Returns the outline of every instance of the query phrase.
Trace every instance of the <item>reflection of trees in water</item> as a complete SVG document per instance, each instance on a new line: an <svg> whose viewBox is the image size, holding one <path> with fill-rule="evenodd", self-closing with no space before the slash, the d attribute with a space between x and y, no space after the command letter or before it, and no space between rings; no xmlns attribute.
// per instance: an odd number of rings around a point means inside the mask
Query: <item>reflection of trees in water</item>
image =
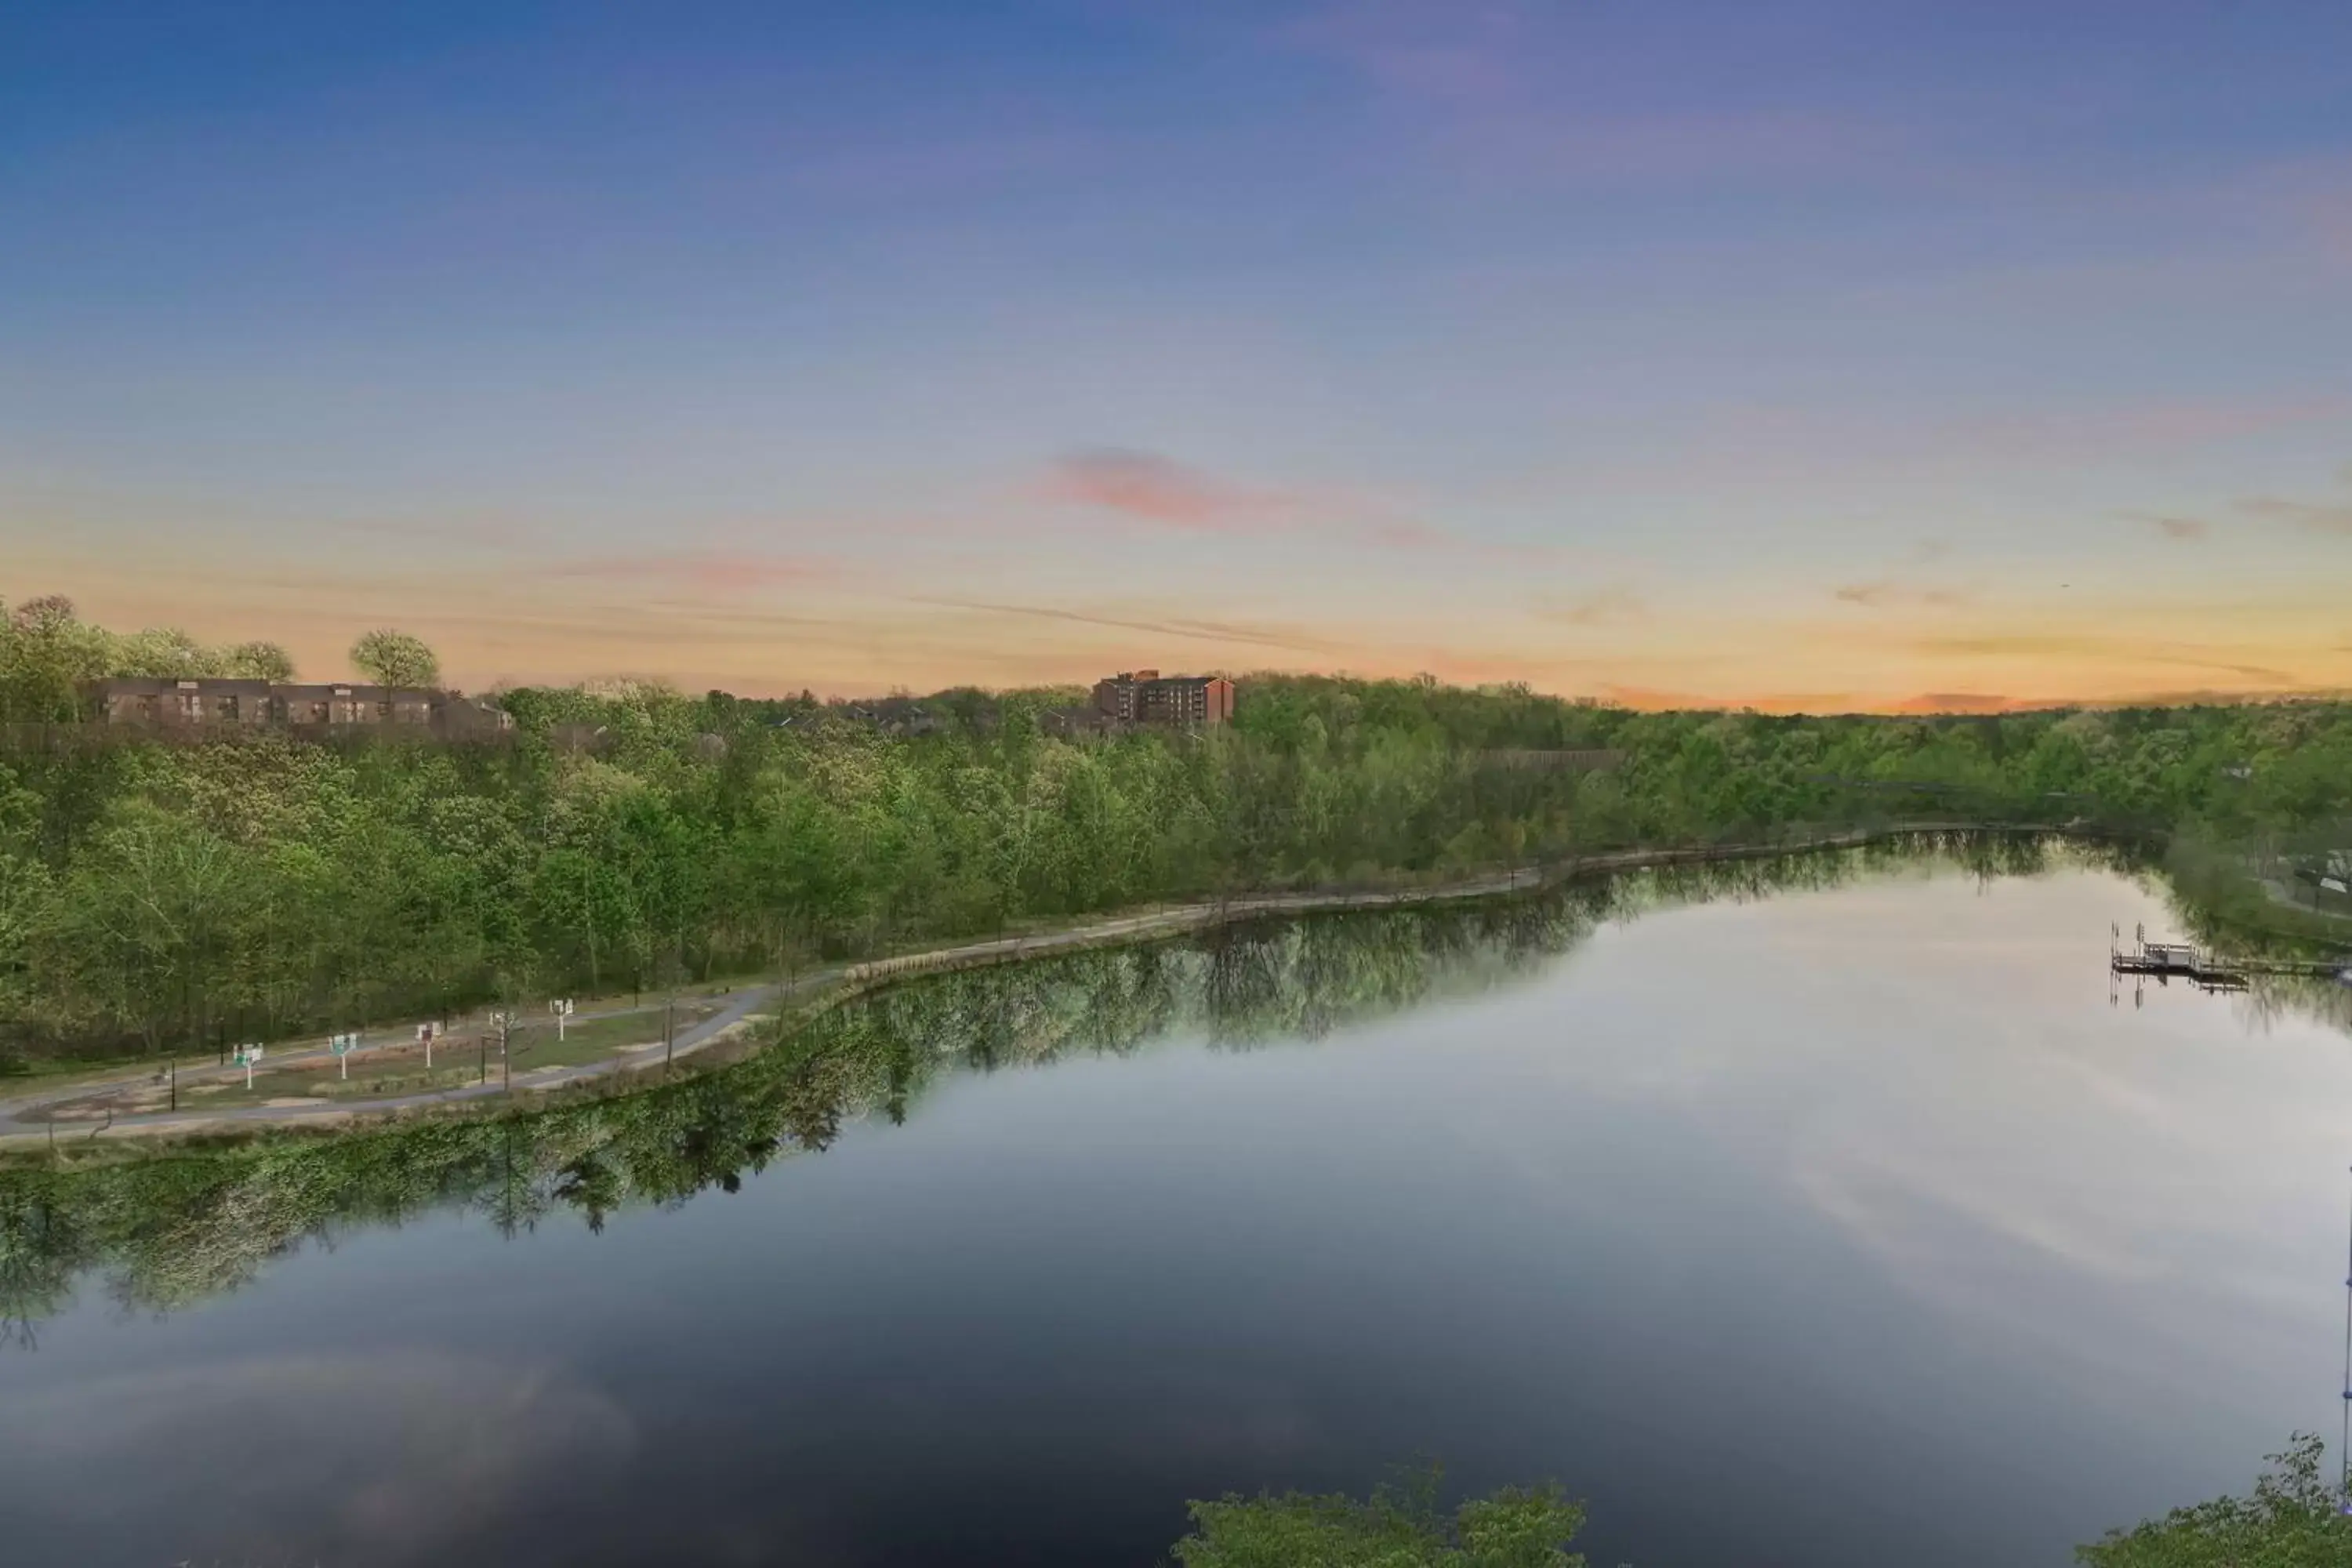
<svg viewBox="0 0 2352 1568"><path fill-rule="evenodd" d="M1026 1067L1074 1054L1126 1054L1173 1035L1237 1049L1276 1039L1317 1038L1440 998L1477 994L1538 973L1602 924L1689 901L1758 899L1923 868L1961 868L1981 877L2032 875L2062 865L2137 870L2121 853L1999 836L1947 835L1928 843L1629 873L1516 898L1244 924L1183 941L1084 952L919 980L831 1008L750 1059L707 1075L621 1097L557 1106L492 1121L457 1121L308 1142L279 1142L85 1172L21 1169L0 1175L0 1336L28 1338L32 1325L64 1309L79 1277L100 1272L121 1302L144 1310L172 1309L241 1285L299 1242L463 1204L509 1234L568 1209L599 1230L606 1215L626 1205L678 1204L709 1188L730 1193L782 1155L827 1149L851 1121L876 1114L900 1122L941 1074ZM2352 1028L2352 993L2284 984L2256 988L2252 1007L2314 1012Z"/></svg>
<svg viewBox="0 0 2352 1568"><path fill-rule="evenodd" d="M2310 1019L2352 1035L2352 987L2335 981L2310 976L2253 976L2247 994L2240 1000L2240 1011L2250 1026L2266 1034L2276 1024L2293 1019Z"/></svg>

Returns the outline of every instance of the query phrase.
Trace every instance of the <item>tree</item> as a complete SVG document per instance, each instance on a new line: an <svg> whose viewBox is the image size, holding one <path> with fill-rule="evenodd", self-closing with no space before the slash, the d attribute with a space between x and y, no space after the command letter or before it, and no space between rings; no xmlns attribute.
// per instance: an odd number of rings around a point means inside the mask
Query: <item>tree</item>
<svg viewBox="0 0 2352 1568"><path fill-rule="evenodd" d="M60 595L44 595L22 602L0 625L0 720L40 722L68 721L79 708L79 685L110 673L111 638L103 629L79 621L71 601Z"/></svg>
<svg viewBox="0 0 2352 1568"><path fill-rule="evenodd" d="M228 674L237 678L278 683L290 682L296 678L296 666L291 657L282 646L268 641L252 641L239 645L226 652L223 661Z"/></svg>
<svg viewBox="0 0 2352 1568"><path fill-rule="evenodd" d="M206 647L184 629L173 627L148 628L117 639L110 663L110 673L121 676L171 679L215 676L222 673L223 656Z"/></svg>
<svg viewBox="0 0 2352 1568"><path fill-rule="evenodd" d="M388 687L420 689L437 686L440 678L437 658L428 646L413 635L388 628L381 628L365 633L354 642L349 656L353 667L376 683Z"/></svg>
<svg viewBox="0 0 2352 1568"><path fill-rule="evenodd" d="M2252 1497L2227 1497L2174 1511L2126 1531L2115 1531L2096 1544L2077 1548L2077 1559L2088 1568L2339 1568L2352 1561L2352 1519L2338 1511L2343 1503L2321 1474L2325 1445L2316 1435L2298 1434L2284 1453L2269 1456L2271 1469L2257 1481Z"/></svg>
<svg viewBox="0 0 2352 1568"><path fill-rule="evenodd" d="M1194 1531L1172 1549L1181 1568L1582 1568L1586 1559L1565 1549L1584 1521L1584 1510L1552 1483L1532 1489L1507 1488L1486 1498L1465 1500L1450 1518L1438 1512L1435 1502L1440 1472L1433 1467L1397 1487L1382 1487L1363 1502L1340 1495L1283 1494L1189 1504Z"/></svg>
<svg viewBox="0 0 2352 1568"><path fill-rule="evenodd" d="M216 835L150 805L127 807L74 867L62 889L57 939L61 961L49 967L79 974L83 993L122 1026L138 1033L151 1053L174 1037L193 1042L205 1039L232 984L236 923L246 904L248 862L236 847Z"/></svg>

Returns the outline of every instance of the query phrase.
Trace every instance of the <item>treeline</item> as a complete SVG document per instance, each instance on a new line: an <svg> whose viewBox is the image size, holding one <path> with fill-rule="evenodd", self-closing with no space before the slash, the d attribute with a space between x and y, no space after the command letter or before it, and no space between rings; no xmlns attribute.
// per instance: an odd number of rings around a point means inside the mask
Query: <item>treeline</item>
<svg viewBox="0 0 2352 1568"><path fill-rule="evenodd" d="M70 599L46 595L23 602L0 618L0 723L70 722L82 715L81 683L110 677L169 679L226 677L281 682L294 679L296 665L283 646L263 640L224 646L205 645L181 628L150 628L124 635L79 620Z"/></svg>
<svg viewBox="0 0 2352 1568"><path fill-rule="evenodd" d="M166 679L226 678L288 684L297 679L297 664L285 647L268 640L209 646L181 628L161 626L121 635L80 620L70 599L51 594L27 600L0 616L0 725L47 725L79 722L88 715L87 683L114 677ZM428 647L414 636L386 628L365 632L353 642L348 657L352 667L368 680L390 686L425 689L438 684L438 662Z"/></svg>
<svg viewBox="0 0 2352 1568"><path fill-rule="evenodd" d="M1245 676L1235 722L1222 732L1060 739L1049 721L1067 692L949 693L924 700L925 733L903 734L844 705L688 696L660 688L513 690L498 696L518 722L506 744L442 746L392 738L323 744L264 735L209 743L24 747L0 757L0 1057L200 1049L512 1000L778 967L1146 902L1303 885L1423 879L1632 846L1784 838L1819 828L1928 819L2197 829L2216 842L2320 833L2352 812L2352 707L2315 704L1942 718L1778 718L1748 713L1637 713L1501 688L1469 690L1418 680ZM50 603L0 641L0 689L26 690L55 675L12 666L83 637ZM1600 772L1530 765L1529 753L1600 750L1623 760Z"/></svg>

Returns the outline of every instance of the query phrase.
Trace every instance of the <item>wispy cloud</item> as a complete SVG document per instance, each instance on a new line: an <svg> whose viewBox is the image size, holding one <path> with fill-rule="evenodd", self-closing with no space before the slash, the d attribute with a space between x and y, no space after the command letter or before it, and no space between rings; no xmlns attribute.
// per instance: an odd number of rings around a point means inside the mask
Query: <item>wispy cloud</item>
<svg viewBox="0 0 2352 1568"><path fill-rule="evenodd" d="M1423 552L1529 566L1556 561L1557 552L1547 546L1474 539L1420 522L1402 521L1363 524L1353 530L1353 536L1360 542L1386 549L1408 552Z"/></svg>
<svg viewBox="0 0 2352 1568"><path fill-rule="evenodd" d="M2210 526L2204 520L2174 515L2140 512L2126 512L2120 515L2128 520L2144 525L2168 540L2181 542L2202 540L2210 532Z"/></svg>
<svg viewBox="0 0 2352 1568"><path fill-rule="evenodd" d="M1649 604L1637 594L1620 589L1606 589L1585 595L1562 604L1538 605L1533 613L1539 618L1581 628L1628 625L1648 619Z"/></svg>
<svg viewBox="0 0 2352 1568"><path fill-rule="evenodd" d="M1972 603L1974 596L1966 590L1924 586L1885 579L1841 585L1832 591L1835 600L1867 608L1924 607L1928 608L1954 608Z"/></svg>
<svg viewBox="0 0 2352 1568"><path fill-rule="evenodd" d="M2010 455L2086 459L2215 444L2277 430L2339 419L2352 414L2352 398L2333 395L2156 401L2094 407L2011 413L1963 420L1950 426L1954 434L1973 444Z"/></svg>
<svg viewBox="0 0 2352 1568"><path fill-rule="evenodd" d="M908 602L989 614L1061 622L1197 640L1257 646L1294 652L1326 656L1347 653L1345 646L1286 627L1184 618L1154 618L1120 616L1043 606L938 598L914 599Z"/></svg>
<svg viewBox="0 0 2352 1568"><path fill-rule="evenodd" d="M2297 677L2277 668L2240 661L2230 650L2181 644L2150 644L2129 638L2085 634L2026 632L1933 637L1919 639L1913 645L1918 652L1933 656L2037 660L2094 658L2134 665L2156 665L2220 671L2266 685L2292 685Z"/></svg>
<svg viewBox="0 0 2352 1568"><path fill-rule="evenodd" d="M2289 526L2308 533L2352 536L2352 501L2309 501L2268 495L2240 498L2231 509L2243 518ZM2172 541L2203 540L2212 531L2212 525L2203 519L2179 515L2133 511L2118 514L2126 519L2147 525ZM2347 487L2352 487L2352 464L2346 465L2338 473Z"/></svg>
<svg viewBox="0 0 2352 1568"><path fill-rule="evenodd" d="M1112 511L1162 526L1199 531L1227 531L1297 521L1298 508L1295 499L1282 493L1241 488L1158 454L1108 447L1068 453L1055 464L1045 485L1046 494L1056 500Z"/></svg>
<svg viewBox="0 0 2352 1568"><path fill-rule="evenodd" d="M1120 447L1096 447L1067 454L1052 465L1040 488L1047 500L1118 514L1153 526L1190 532L1262 533L1271 531L1311 531L1383 550L1433 553L1520 564L1549 563L1556 553L1544 546L1469 538L1397 512L1377 499L1339 491L1270 488L1234 480L1156 453Z"/></svg>
<svg viewBox="0 0 2352 1568"><path fill-rule="evenodd" d="M1333 0L1272 26L1275 47L1335 66L1380 95L1426 117L1432 147L1475 174L1609 184L1852 173L1893 141L1888 128L1814 111L1701 105L1633 114L1594 112L1594 94L1576 90L1591 48L1559 8L1494 0Z"/></svg>
<svg viewBox="0 0 2352 1568"><path fill-rule="evenodd" d="M800 585L833 578L838 570L833 562L819 558L728 552L663 552L595 557L559 563L541 568L541 574L552 577L684 587L716 595L747 593L782 585Z"/></svg>
<svg viewBox="0 0 2352 1568"><path fill-rule="evenodd" d="M2239 510L2251 517L2287 523L2307 532L2352 536L2352 502L2312 503L2272 497L2255 497L2238 502Z"/></svg>

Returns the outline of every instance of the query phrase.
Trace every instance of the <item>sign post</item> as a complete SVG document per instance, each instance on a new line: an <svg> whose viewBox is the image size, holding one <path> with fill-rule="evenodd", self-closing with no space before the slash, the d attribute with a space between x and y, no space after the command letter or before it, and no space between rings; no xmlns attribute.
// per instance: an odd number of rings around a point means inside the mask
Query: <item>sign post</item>
<svg viewBox="0 0 2352 1568"><path fill-rule="evenodd" d="M565 1022L573 1011L573 1001L568 998L551 1000L549 1005L550 1011L557 1018L560 1044L564 1038Z"/></svg>
<svg viewBox="0 0 2352 1568"><path fill-rule="evenodd" d="M264 1053L262 1045L251 1043L238 1046L234 1055L234 1061L244 1068L247 1073L246 1087L249 1089L253 1087L255 1064L262 1058Z"/></svg>
<svg viewBox="0 0 2352 1568"><path fill-rule="evenodd" d="M515 1016L512 1013L501 1011L489 1014L488 1025L498 1031L501 1048L502 1070L508 1070L510 1082L510 1070L503 1068L508 1053L508 1039ZM487 1050L488 1030L480 1037L481 1042L480 1081L487 1084Z"/></svg>
<svg viewBox="0 0 2352 1568"><path fill-rule="evenodd" d="M342 1033L331 1036L329 1043L330 1049L339 1061L341 1080L348 1081L348 1064L350 1054L358 1047L359 1037L356 1033Z"/></svg>
<svg viewBox="0 0 2352 1568"><path fill-rule="evenodd" d="M436 1032L434 1024L429 1022L417 1025L417 1039L423 1045L425 1052L425 1066L429 1074L432 1067L432 1045Z"/></svg>

